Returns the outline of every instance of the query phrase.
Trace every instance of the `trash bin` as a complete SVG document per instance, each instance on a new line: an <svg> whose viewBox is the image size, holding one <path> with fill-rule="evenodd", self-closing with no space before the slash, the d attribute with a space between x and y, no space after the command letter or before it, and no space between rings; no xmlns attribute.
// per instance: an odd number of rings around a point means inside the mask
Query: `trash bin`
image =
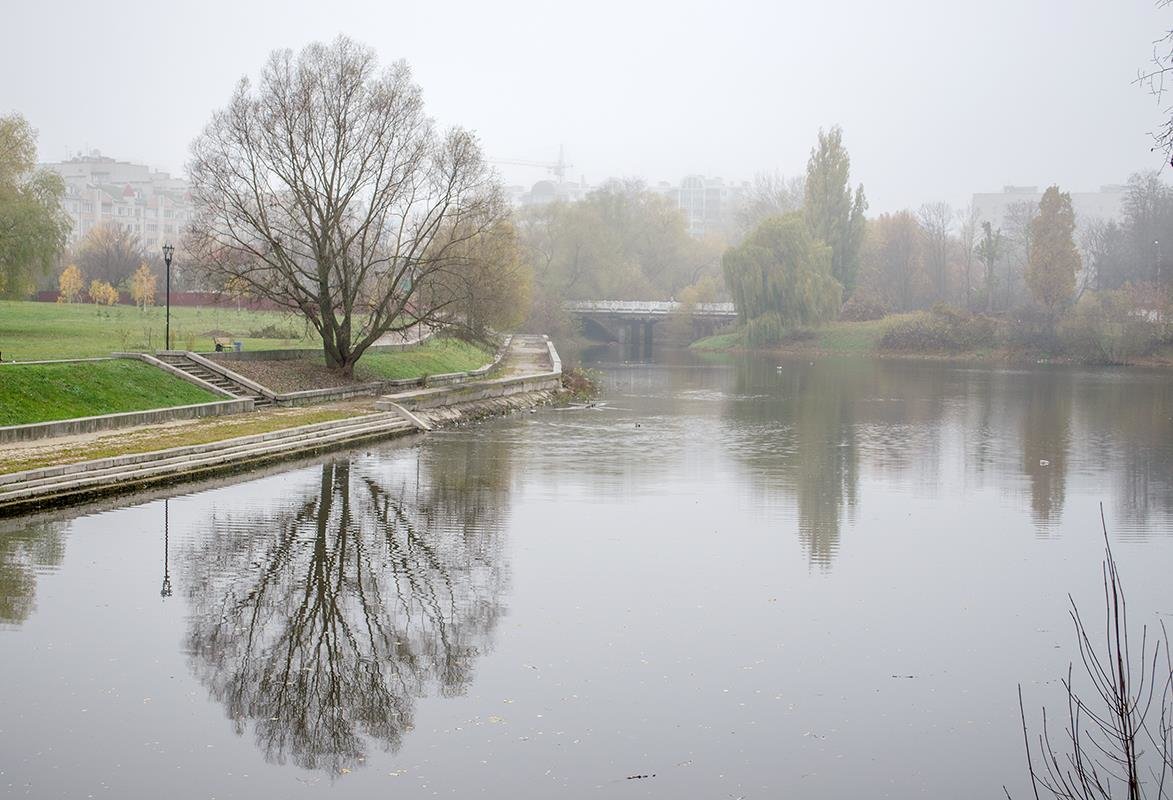
<svg viewBox="0 0 1173 800"><path fill-rule="evenodd" d="M240 341L233 341L233 347L235 352L241 352L243 348L243 343Z"/></svg>

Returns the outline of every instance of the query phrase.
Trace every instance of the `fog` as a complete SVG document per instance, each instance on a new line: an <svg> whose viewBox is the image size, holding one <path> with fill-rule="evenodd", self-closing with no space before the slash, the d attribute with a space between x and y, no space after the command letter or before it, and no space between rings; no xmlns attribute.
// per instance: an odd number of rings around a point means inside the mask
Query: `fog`
<svg viewBox="0 0 1173 800"><path fill-rule="evenodd" d="M564 144L572 178L597 183L611 176L675 182L690 172L746 181L765 169L800 175L819 126L843 125L854 179L864 182L873 214L941 199L962 206L973 192L996 191L1004 184L1060 184L1071 191L1091 190L1160 164L1147 135L1162 119L1158 102L1132 82L1168 21L1151 0L959 3L936 0L826 4L807 2L638 3L600 2L573 6L524 0L499 3L238 2L81 4L53 0L9 4L0 57L0 113L21 112L39 131L40 158L57 161L84 148L182 173L190 144L242 75L256 75L269 51L346 34L376 48L385 62L402 57L412 65L433 116L477 130L491 158L553 161ZM501 166L505 181L527 185L546 176L540 168Z"/></svg>

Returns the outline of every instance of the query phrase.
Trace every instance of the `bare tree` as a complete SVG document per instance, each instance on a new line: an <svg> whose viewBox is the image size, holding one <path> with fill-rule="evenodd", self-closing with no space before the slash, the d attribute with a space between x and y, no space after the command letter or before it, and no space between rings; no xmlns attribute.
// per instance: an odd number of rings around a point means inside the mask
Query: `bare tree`
<svg viewBox="0 0 1173 800"><path fill-rule="evenodd" d="M1173 668L1167 631L1162 623L1160 634L1150 637L1147 626L1141 626L1139 648L1129 625L1124 590L1110 544L1101 506L1101 521L1105 546L1103 569L1105 625L1102 635L1090 632L1075 602L1071 599L1071 611L1081 662L1092 690L1084 692L1075 688L1071 664L1063 684L1067 703L1067 715L1061 740L1053 740L1045 707L1035 748L1031 747L1020 685L1019 702L1032 788L1037 800L1041 791L1059 800L1163 800L1173 796ZM1036 766L1031 749L1038 753L1040 762Z"/></svg>
<svg viewBox="0 0 1173 800"><path fill-rule="evenodd" d="M342 36L330 44L312 43L295 56L289 49L272 53L255 88L244 78L227 108L216 113L202 135L193 143L190 169L197 212L189 247L212 277L235 284L304 316L322 336L327 365L349 375L361 355L386 332L459 323L460 286L467 278L464 245L498 223L505 213L499 189L472 134L458 128L439 133L424 112L421 93L404 61L380 72L373 50Z"/></svg>
<svg viewBox="0 0 1173 800"><path fill-rule="evenodd" d="M103 280L115 286L127 284L133 273L148 258L140 239L132 232L112 223L108 223L91 229L78 245L75 257L78 265L84 274L92 279Z"/></svg>
<svg viewBox="0 0 1173 800"><path fill-rule="evenodd" d="M1094 217L1086 222L1079 232L1079 247L1083 269L1078 277L1077 289L1075 299L1076 303L1089 286L1099 286L1098 270L1113 233L1107 221L1099 217Z"/></svg>
<svg viewBox="0 0 1173 800"><path fill-rule="evenodd" d="M1003 220L1003 227L1008 245L1007 251L1006 270L1007 279L1006 286L1005 308L1009 310L1013 303L1014 294L1019 288L1025 274L1033 238L1033 230L1032 223L1039 210L1039 204L1031 201L1021 201L1010 204L1006 209Z"/></svg>
<svg viewBox="0 0 1173 800"><path fill-rule="evenodd" d="M781 172L760 172L755 177L752 186L735 213L739 231L743 234L749 234L763 220L771 216L778 216L801 209L804 199L804 180L801 176L787 179Z"/></svg>
<svg viewBox="0 0 1173 800"><path fill-rule="evenodd" d="M984 275L985 312L991 312L993 304L993 296L996 282L995 267L997 261L1001 256L1004 250L1004 238L1000 228L995 231L989 221L981 222L982 236L976 248L976 252L983 263L985 276Z"/></svg>
<svg viewBox="0 0 1173 800"><path fill-rule="evenodd" d="M1173 30L1169 30L1153 43L1153 51L1150 64L1147 68L1139 70L1134 82L1149 90L1160 103L1167 88L1166 82L1173 71ZM1154 150L1162 151L1167 162L1173 164L1173 108L1163 108L1166 118L1151 135L1154 141ZM1173 0L1156 0L1156 7L1163 8L1173 5Z"/></svg>
<svg viewBox="0 0 1173 800"><path fill-rule="evenodd" d="M957 211L959 226L959 241L962 253L962 263L964 271L965 285L965 306L967 310L972 311L972 268L980 229L979 214L976 208L971 204L966 209Z"/></svg>
<svg viewBox="0 0 1173 800"><path fill-rule="evenodd" d="M918 213L918 220L924 233L927 266L934 277L937 302L948 302L948 285L947 272L951 240L950 234L953 218L953 210L947 203L939 202L922 205Z"/></svg>

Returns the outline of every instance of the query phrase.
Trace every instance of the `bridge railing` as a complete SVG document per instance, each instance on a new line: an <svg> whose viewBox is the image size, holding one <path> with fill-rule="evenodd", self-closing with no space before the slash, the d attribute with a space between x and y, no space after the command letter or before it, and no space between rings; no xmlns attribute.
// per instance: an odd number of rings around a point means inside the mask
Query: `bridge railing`
<svg viewBox="0 0 1173 800"><path fill-rule="evenodd" d="M685 311L684 305L677 301L637 301L615 300L590 300L588 301L568 301L564 305L567 310L573 313L588 313L639 316L659 316ZM726 317L736 317L736 310L733 303L698 303L691 308L691 313L695 315Z"/></svg>

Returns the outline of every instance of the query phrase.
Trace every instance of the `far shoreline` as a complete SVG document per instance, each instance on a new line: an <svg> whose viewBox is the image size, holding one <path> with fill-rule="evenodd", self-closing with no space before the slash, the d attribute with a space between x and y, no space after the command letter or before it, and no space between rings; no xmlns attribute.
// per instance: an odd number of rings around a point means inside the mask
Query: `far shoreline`
<svg viewBox="0 0 1173 800"><path fill-rule="evenodd" d="M806 332L804 337L765 347L748 347L743 344L739 333L724 333L704 338L690 344L689 349L697 353L766 355L789 359L806 358L844 358L936 362L960 365L1004 366L1012 367L1065 366L1162 370L1173 370L1173 347L1167 346L1153 355L1132 357L1122 362L1096 361L1003 346L974 350L900 350L880 347L879 341L887 325L899 318L887 317L880 320L861 322L838 322Z"/></svg>

